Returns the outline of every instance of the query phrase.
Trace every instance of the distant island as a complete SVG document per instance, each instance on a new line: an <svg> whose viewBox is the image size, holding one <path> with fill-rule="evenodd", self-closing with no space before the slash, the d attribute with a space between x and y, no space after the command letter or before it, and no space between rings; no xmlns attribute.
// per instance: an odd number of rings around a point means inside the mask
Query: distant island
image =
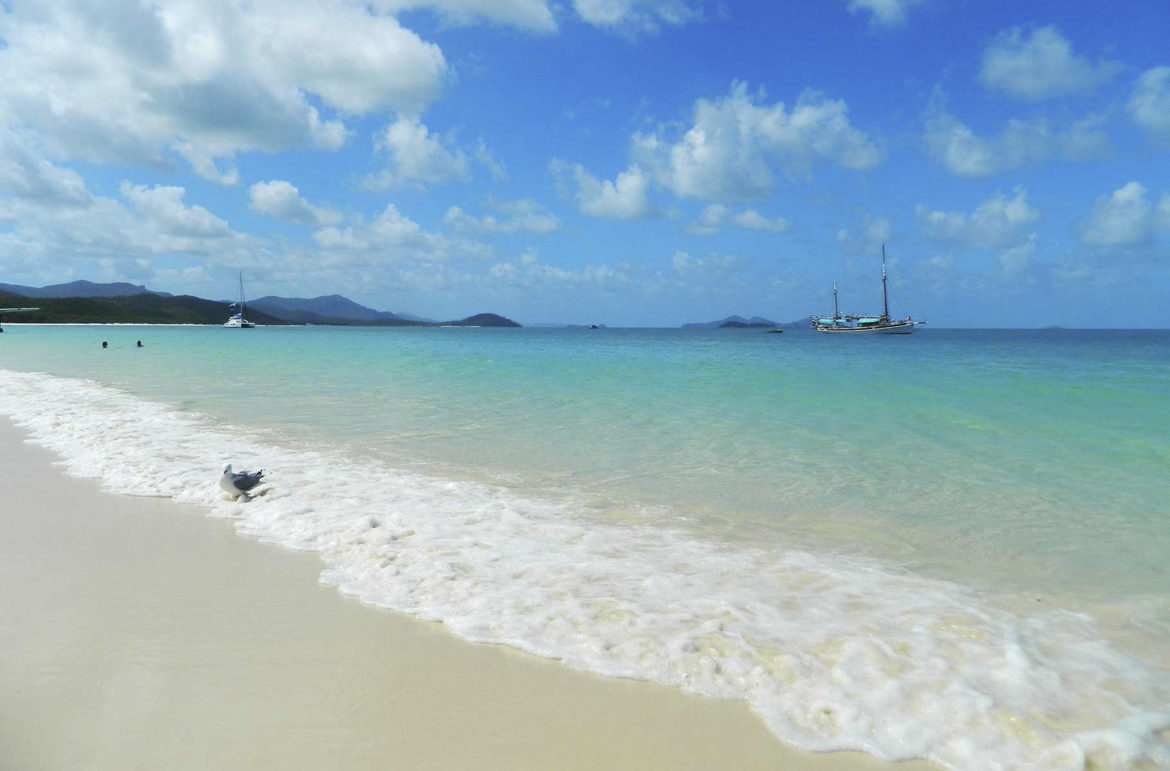
<svg viewBox="0 0 1170 771"><path fill-rule="evenodd" d="M745 322L733 320L724 322L717 328L733 328L737 329L750 328L775 328L778 326L770 323L758 322Z"/></svg>
<svg viewBox="0 0 1170 771"><path fill-rule="evenodd" d="M126 283L97 284L86 280L72 283L33 287L0 283L0 306L25 307L36 306L40 311L23 313L10 321L41 323L90 323L223 324L228 315L228 301L214 301L187 295L173 295ZM447 321L433 321L406 314L397 314L368 308L339 295L330 295L309 299L273 297L264 297L248 304L247 317L259 325L416 326L521 327L517 322L493 313L480 313L462 319Z"/></svg>
<svg viewBox="0 0 1170 771"><path fill-rule="evenodd" d="M777 322L761 317L755 316L748 319L741 316L730 316L723 319L707 322L692 322L683 324L681 328L715 328L738 329L750 328L755 329L767 328L796 329L808 328L811 324L811 317L783 323Z"/></svg>

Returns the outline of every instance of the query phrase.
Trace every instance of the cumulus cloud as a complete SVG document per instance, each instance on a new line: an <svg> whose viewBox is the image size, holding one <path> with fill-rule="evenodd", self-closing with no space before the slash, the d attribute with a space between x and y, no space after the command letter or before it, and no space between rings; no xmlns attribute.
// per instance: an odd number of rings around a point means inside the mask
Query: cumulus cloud
<svg viewBox="0 0 1170 771"><path fill-rule="evenodd" d="M0 190L7 190L18 199L35 200L58 206L84 206L92 202L92 197L86 188L83 178L74 170L54 164L47 160L36 150L31 141L0 125Z"/></svg>
<svg viewBox="0 0 1170 771"><path fill-rule="evenodd" d="M1097 118L1088 118L1077 122L1065 129L1055 129L1043 118L1028 120L1010 120L999 133L989 138L980 137L969 127L943 110L934 110L926 122L924 139L929 154L955 175L970 177L985 177L1055 158L1066 160L1095 160L1110 154L1109 142Z"/></svg>
<svg viewBox="0 0 1170 771"><path fill-rule="evenodd" d="M928 0L849 0L848 8L851 12L856 13L864 11L870 13L870 23L872 27L897 27L905 24L910 10L915 7L924 4Z"/></svg>
<svg viewBox="0 0 1170 771"><path fill-rule="evenodd" d="M154 224L159 232L173 236L207 238L221 238L229 236L232 232L227 222L201 206L182 203L186 192L185 188L177 186L160 186L150 187L123 182L119 191L138 214Z"/></svg>
<svg viewBox="0 0 1170 771"><path fill-rule="evenodd" d="M1001 192L979 205L972 213L931 210L921 204L917 209L918 218L923 228L931 238L940 241L958 243L968 248L995 249L1017 244L1024 236L1024 230L1039 219L1040 212L1028 204L1025 191L1022 187L1016 189L1013 197L1009 199Z"/></svg>
<svg viewBox="0 0 1170 771"><path fill-rule="evenodd" d="M384 247L409 247L435 250L441 243L441 238L425 232L418 224L402 214L394 204L389 204L371 223L361 223L344 228L326 227L319 230L314 234L314 239L319 246L326 249L338 249L352 251L364 251Z"/></svg>
<svg viewBox="0 0 1170 771"><path fill-rule="evenodd" d="M560 230L561 222L555 215L541 211L536 202L529 199L513 201L498 201L488 198L488 205L497 213L476 217L468 214L459 206L451 206L448 210L445 219L446 224L456 231L465 232L498 233L509 234L521 232L540 233L550 233Z"/></svg>
<svg viewBox="0 0 1170 771"><path fill-rule="evenodd" d="M1092 90L1112 77L1118 70L1118 64L1102 61L1095 65L1084 58L1073 55L1071 44L1053 26L1036 28L1028 35L1019 27L1001 32L983 53L980 81L986 88L1001 91L1015 98L1034 101Z"/></svg>
<svg viewBox="0 0 1170 771"><path fill-rule="evenodd" d="M774 187L774 168L791 175L806 173L818 162L828 162L851 169L869 169L880 163L883 154L869 138L850 124L844 101L828 99L814 92L803 93L790 111L781 103L762 105L762 95L749 95L745 83L734 83L729 96L713 101L702 99L695 104L693 126L675 143L660 134L636 134L633 139L633 159L653 174L655 181L679 196L729 201L758 199L767 196Z"/></svg>
<svg viewBox="0 0 1170 771"><path fill-rule="evenodd" d="M573 7L581 19L592 25L630 33L655 32L663 25L677 26L700 20L702 16L702 3L697 0L573 0Z"/></svg>
<svg viewBox="0 0 1170 771"><path fill-rule="evenodd" d="M0 48L0 113L43 136L49 158L164 165L175 155L184 158L203 177L234 182L233 154L250 150L276 151L302 145L335 150L347 136L341 117L385 109L415 114L436 98L448 69L439 49L359 0L257 0L253 2L160 0L150 3L116 0L101 4L80 0L61 0L51 3L21 3L5 16L4 47ZM322 106L337 113L332 119L321 115Z"/></svg>
<svg viewBox="0 0 1170 771"><path fill-rule="evenodd" d="M125 280L132 278L142 281L156 274L156 259L183 262L197 260L207 265L220 264L247 265L263 247L255 238L234 231L224 219L203 207L185 202L187 191L179 186L151 186L122 182L117 198L92 194L76 179L71 179L68 202L52 195L14 196L0 200L0 220L11 222L11 228L0 235L0 262L13 274L19 273L47 283L74 276L95 280ZM84 272L75 272L73 266L85 264Z"/></svg>
<svg viewBox="0 0 1170 771"><path fill-rule="evenodd" d="M380 190L395 186L408 185L422 186L453 181L467 181L471 176L469 155L455 145L452 138L433 134L416 117L403 117L386 127L376 143L377 148L389 157L388 168L366 179L367 188ZM502 168L492 162L485 148L480 146L476 154L491 168L493 176L502 175Z"/></svg>
<svg viewBox="0 0 1170 771"><path fill-rule="evenodd" d="M846 251L859 254L871 254L883 244L888 242L892 239L893 231L891 222L887 218L866 215L862 220L858 233L846 228L839 229L837 233L837 241Z"/></svg>
<svg viewBox="0 0 1170 771"><path fill-rule="evenodd" d="M417 223L401 213L394 204L389 204L373 220L356 222L345 227L332 226L319 229L313 236L317 249L306 259L336 265L343 265L359 270L364 266L381 266L391 264L399 266L424 266L461 259L483 259L491 256L491 250L482 244L426 231Z"/></svg>
<svg viewBox="0 0 1170 771"><path fill-rule="evenodd" d="M314 226L336 224L340 222L342 216L334 211L311 205L301 196L298 189L289 182L281 180L255 183L249 190L251 209L279 220Z"/></svg>
<svg viewBox="0 0 1170 771"><path fill-rule="evenodd" d="M1138 78L1128 104L1129 113L1135 122L1162 143L1170 144L1170 66L1162 66L1149 69Z"/></svg>
<svg viewBox="0 0 1170 771"><path fill-rule="evenodd" d="M712 204L704 209L696 222L690 224L685 228L686 232L696 235L709 235L717 233L725 227L737 227L743 229L776 232L782 232L789 229L791 223L783 217L767 218L752 209L737 211L721 204Z"/></svg>
<svg viewBox="0 0 1170 771"><path fill-rule="evenodd" d="M1092 211L1080 224L1078 230L1081 240L1087 244L1099 246L1130 246L1150 241L1157 231L1170 229L1170 193L1162 193L1156 206L1147 196L1147 189L1137 181L1132 181L1108 195L1098 198Z"/></svg>
<svg viewBox="0 0 1170 771"><path fill-rule="evenodd" d="M640 219L656 216L658 211L648 198L650 178L641 168L635 165L622 172L612 181L598 179L590 174L579 164L572 164L560 159L554 159L550 164L550 171L560 184L568 190L567 194L575 200L581 213L600 218L629 220Z"/></svg>

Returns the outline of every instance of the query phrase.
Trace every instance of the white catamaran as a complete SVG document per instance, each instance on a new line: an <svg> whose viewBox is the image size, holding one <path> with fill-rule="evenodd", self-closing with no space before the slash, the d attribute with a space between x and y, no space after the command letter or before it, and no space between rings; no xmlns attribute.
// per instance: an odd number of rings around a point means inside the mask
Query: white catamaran
<svg viewBox="0 0 1170 771"><path fill-rule="evenodd" d="M927 323L923 321L917 321L908 316L904 319L891 319L889 315L887 288L887 279L884 243L882 249L882 275L883 311L881 315L841 315L838 308L837 283L833 283L834 313L832 317L812 316L812 326L815 330L826 333L883 334L909 334L913 332L915 325Z"/></svg>
<svg viewBox="0 0 1170 771"><path fill-rule="evenodd" d="M247 320L245 315L246 309L243 283L241 270L239 277L239 300L230 304L230 308L234 311L229 317L223 326L227 328L235 328L248 329L256 327L255 323Z"/></svg>

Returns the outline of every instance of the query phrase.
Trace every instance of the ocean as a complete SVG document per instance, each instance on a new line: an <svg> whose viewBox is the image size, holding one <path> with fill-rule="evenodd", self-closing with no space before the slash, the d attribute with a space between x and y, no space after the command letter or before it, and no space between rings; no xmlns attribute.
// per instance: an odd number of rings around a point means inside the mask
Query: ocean
<svg viewBox="0 0 1170 771"><path fill-rule="evenodd" d="M10 324L0 339L0 410L61 456L68 473L99 478L112 493L173 497L232 519L241 534L322 555L321 580L371 604L443 623L460 638L508 645L594 673L668 683L708 697L745 700L781 741L812 750L855 749L886 759L927 758L952 768L1170 768L1170 386L1170 331L920 330L911 336L843 338L806 330L570 329L261 327L49 326ZM223 466L266 470L267 491L249 502L229 501L216 484Z"/></svg>

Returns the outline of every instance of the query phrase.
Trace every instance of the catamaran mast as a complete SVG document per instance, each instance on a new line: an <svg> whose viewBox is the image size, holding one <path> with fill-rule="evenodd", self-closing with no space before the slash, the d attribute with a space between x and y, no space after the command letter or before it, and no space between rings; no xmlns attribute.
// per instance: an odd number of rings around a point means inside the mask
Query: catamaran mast
<svg viewBox="0 0 1170 771"><path fill-rule="evenodd" d="M837 285L835 281L833 283L834 307L834 321L836 321L840 316L838 308L838 296Z"/></svg>
<svg viewBox="0 0 1170 771"><path fill-rule="evenodd" d="M886 284L887 280L884 244L882 246L882 276L883 298L883 319L889 319L887 288Z"/></svg>

